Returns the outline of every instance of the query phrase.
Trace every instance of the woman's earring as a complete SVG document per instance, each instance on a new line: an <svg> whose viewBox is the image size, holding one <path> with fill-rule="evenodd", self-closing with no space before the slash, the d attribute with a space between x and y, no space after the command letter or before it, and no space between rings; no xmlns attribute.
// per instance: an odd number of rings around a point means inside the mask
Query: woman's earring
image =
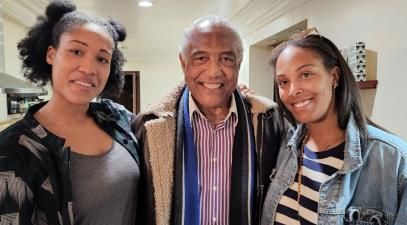
<svg viewBox="0 0 407 225"><path fill-rule="evenodd" d="M333 89L336 89L337 85L338 86L336 82L333 86Z"/></svg>

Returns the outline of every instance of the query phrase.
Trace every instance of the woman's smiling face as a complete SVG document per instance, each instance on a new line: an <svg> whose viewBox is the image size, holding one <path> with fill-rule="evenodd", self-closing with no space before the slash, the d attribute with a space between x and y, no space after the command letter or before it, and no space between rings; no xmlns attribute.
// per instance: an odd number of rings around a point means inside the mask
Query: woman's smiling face
<svg viewBox="0 0 407 225"><path fill-rule="evenodd" d="M58 47L49 46L46 60L52 67L52 78L53 96L61 100L64 100L74 104L88 104L91 100L99 95L103 90L109 76L110 71L110 67L113 49L113 40L101 26L90 23L84 25L76 26L61 35Z"/></svg>
<svg viewBox="0 0 407 225"><path fill-rule="evenodd" d="M316 123L324 121L327 117L336 116L334 98L334 88L338 80L339 72L338 66L329 70L325 67L321 58L313 51L309 49L291 46L288 46L282 51L277 60L276 67L276 81L278 85L278 89L281 100L285 106L293 115L298 122L303 123Z"/></svg>

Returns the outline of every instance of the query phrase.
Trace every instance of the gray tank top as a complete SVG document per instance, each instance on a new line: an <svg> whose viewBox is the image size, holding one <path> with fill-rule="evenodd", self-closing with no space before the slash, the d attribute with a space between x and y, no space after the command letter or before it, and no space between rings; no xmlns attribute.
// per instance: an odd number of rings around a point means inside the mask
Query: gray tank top
<svg viewBox="0 0 407 225"><path fill-rule="evenodd" d="M134 225L136 220L136 213L138 186L140 175L139 167L128 151L116 141L113 141L112 147L106 154L97 156L90 156L82 155L71 151L71 160L70 175L72 184L73 196L74 225L110 225L114 224L121 225Z"/></svg>

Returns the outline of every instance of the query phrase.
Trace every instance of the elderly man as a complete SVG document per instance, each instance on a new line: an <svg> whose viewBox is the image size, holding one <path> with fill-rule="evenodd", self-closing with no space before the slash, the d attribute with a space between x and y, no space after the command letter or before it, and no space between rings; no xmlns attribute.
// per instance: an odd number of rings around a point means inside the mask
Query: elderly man
<svg viewBox="0 0 407 225"><path fill-rule="evenodd" d="M264 98L251 95L244 98L236 88L243 52L241 39L236 31L222 18L214 16L197 19L186 31L180 46L180 61L185 77L185 82L177 87L163 99L138 116L136 124L138 128L137 137L143 150L144 164L141 183L147 187L142 188L138 217L143 221L139 224L148 224L205 225L210 224L229 225L242 225L257 224L264 191L269 183L268 178L274 165L281 138L273 101Z"/></svg>

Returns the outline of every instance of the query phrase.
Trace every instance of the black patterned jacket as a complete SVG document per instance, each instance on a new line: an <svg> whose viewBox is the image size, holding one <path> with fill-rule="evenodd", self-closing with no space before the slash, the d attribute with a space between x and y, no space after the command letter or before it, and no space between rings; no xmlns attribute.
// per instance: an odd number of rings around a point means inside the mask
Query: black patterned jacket
<svg viewBox="0 0 407 225"><path fill-rule="evenodd" d="M0 133L0 224L15 224L28 225L32 224L69 225L73 224L71 181L69 176L70 154L69 146L64 148L64 140L50 133L35 120L33 116L45 103L41 103L31 107L23 119ZM102 129L128 150L139 165L137 142L130 127L130 123L135 116L128 112L124 107L109 100L103 100L99 102L90 104L88 113Z"/></svg>

